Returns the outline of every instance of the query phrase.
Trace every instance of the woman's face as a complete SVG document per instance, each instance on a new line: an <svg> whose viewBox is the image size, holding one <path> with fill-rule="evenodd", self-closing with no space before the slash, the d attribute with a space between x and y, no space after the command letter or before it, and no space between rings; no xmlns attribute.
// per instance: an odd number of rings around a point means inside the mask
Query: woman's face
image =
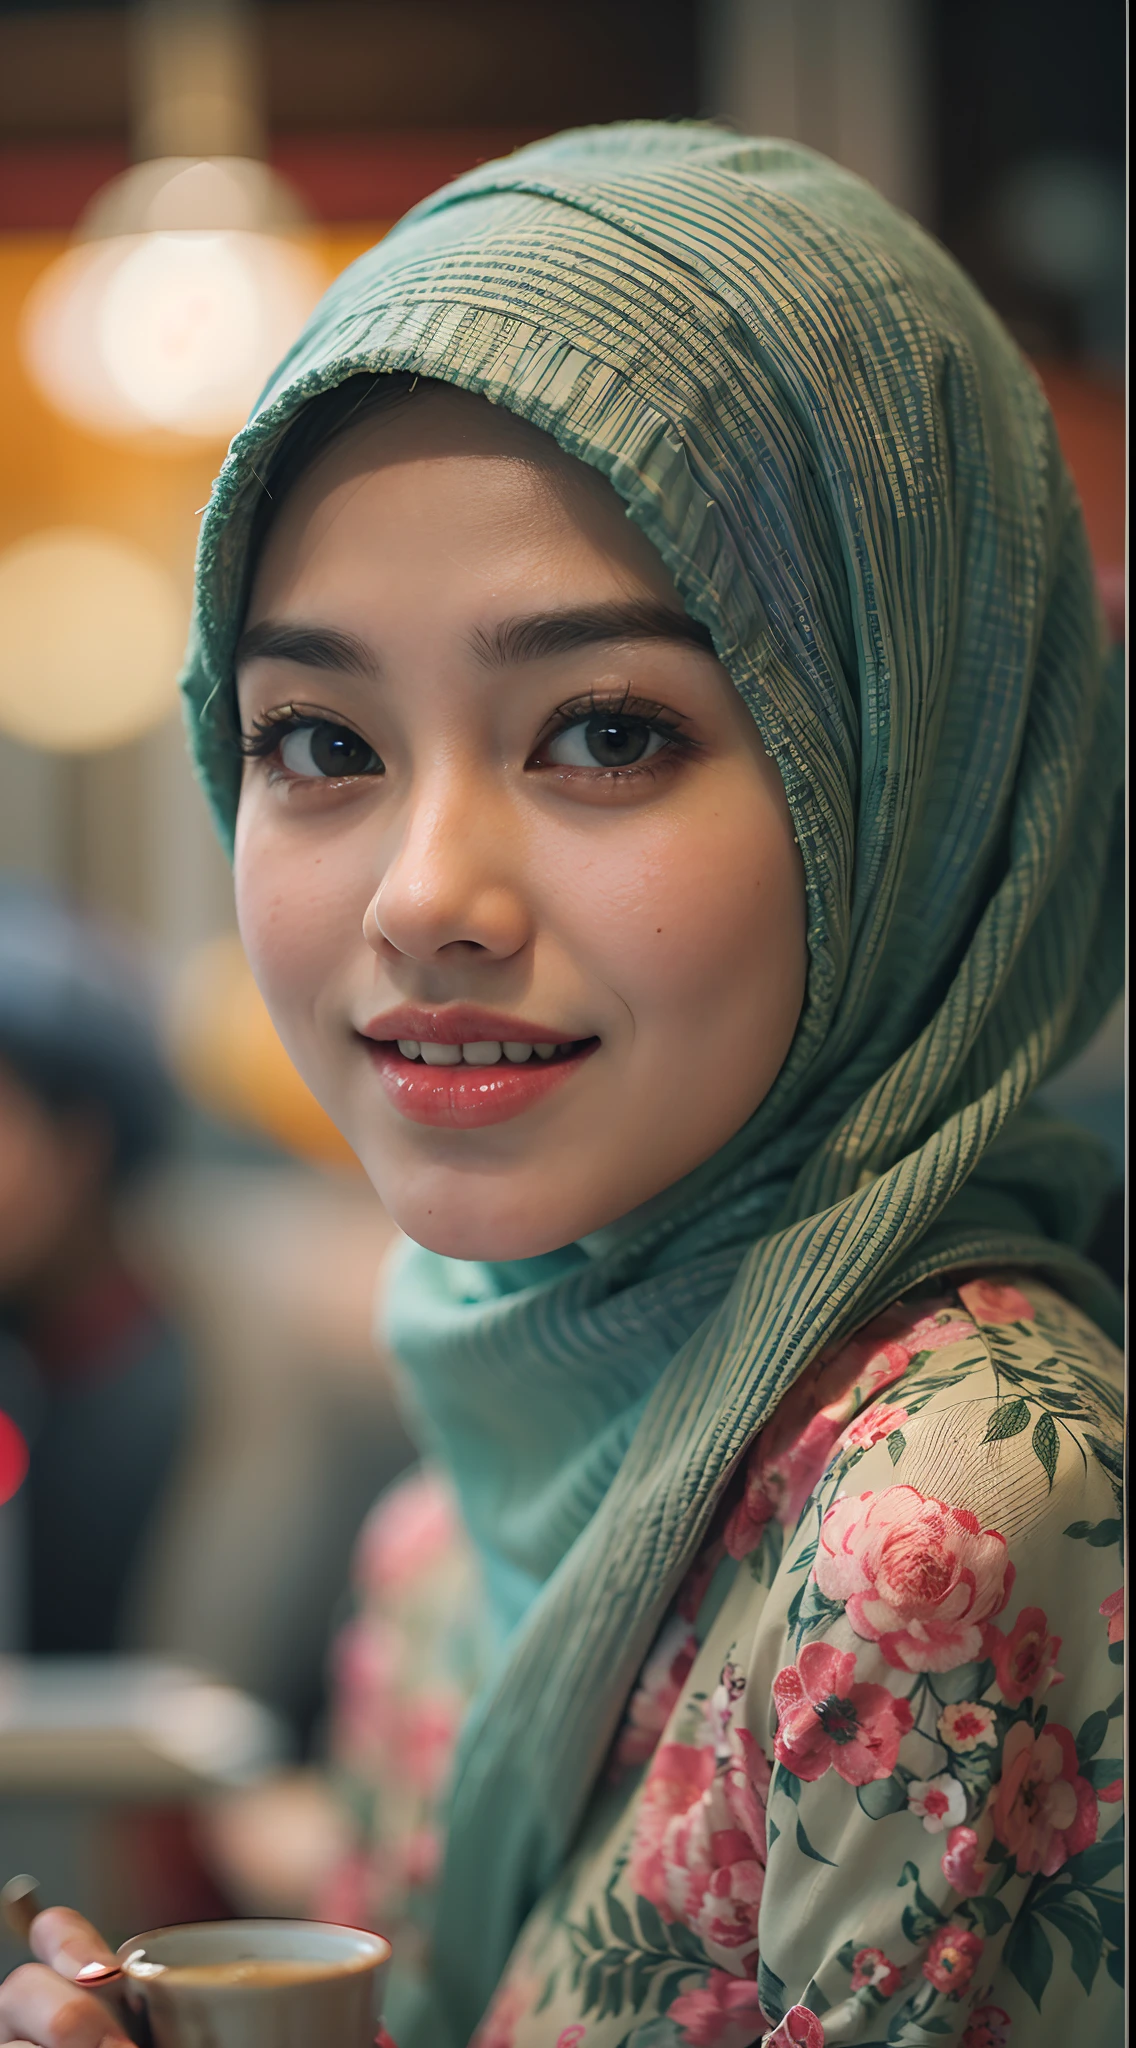
<svg viewBox="0 0 1136 2048"><path fill-rule="evenodd" d="M683 609L667 573L606 482L523 423L463 393L425 388L331 447L284 501L260 560L237 664L241 720L247 748L235 849L242 939L279 1031L300 1072L354 1147L393 1218L415 1241L461 1259L516 1259L559 1247L617 1219L695 1168L739 1129L766 1095L793 1038L806 980L805 885L782 784L735 689Z"/></svg>

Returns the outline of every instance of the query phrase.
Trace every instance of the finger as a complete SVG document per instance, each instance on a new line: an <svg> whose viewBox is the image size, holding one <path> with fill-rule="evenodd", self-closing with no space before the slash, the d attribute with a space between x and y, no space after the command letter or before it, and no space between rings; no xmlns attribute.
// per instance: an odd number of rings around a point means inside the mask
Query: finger
<svg viewBox="0 0 1136 2048"><path fill-rule="evenodd" d="M66 1907L53 1907L40 1912L32 1923L29 1940L34 1954L62 1976L74 1980L79 1970L90 1964L99 1963L117 1969L117 1958L96 1929L78 1913Z"/></svg>
<svg viewBox="0 0 1136 2048"><path fill-rule="evenodd" d="M26 1964L16 1969L0 1986L0 2038L27 2040L44 2048L130 2048L126 2036L118 2029L104 2007L97 2000L67 1982L49 1968L39 1964Z"/></svg>

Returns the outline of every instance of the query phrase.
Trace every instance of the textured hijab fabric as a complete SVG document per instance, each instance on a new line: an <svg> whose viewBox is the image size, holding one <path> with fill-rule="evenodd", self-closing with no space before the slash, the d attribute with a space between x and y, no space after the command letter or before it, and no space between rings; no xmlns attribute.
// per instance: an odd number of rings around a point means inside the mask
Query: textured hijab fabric
<svg viewBox="0 0 1136 2048"><path fill-rule="evenodd" d="M701 127L646 124L566 135L474 172L421 206L335 284L230 452L202 530L195 642L185 680L192 743L222 831L231 836L240 768L226 735L259 472L305 399L361 371L409 370L471 389L525 417L605 475L667 564L688 611L705 625L784 777L807 876L810 970L805 1011L778 1083L742 1133L679 1187L581 1247L515 1267L469 1267L412 1251L395 1292L395 1335L424 1424L453 1471L485 1568L500 1644L495 1672L466 1725L455 1779L434 1953L438 2011L402 2044L468 2040L527 1911L562 1865L633 1678L733 1463L811 1357L925 1275L966 1264L1038 1266L1113 1329L1116 1303L1074 1248L1091 1225L1103 1170L1091 1147L1026 1105L1034 1088L1085 1042L1120 984L1120 699L1108 684L1082 520L1037 380L945 252L858 180L805 150Z"/></svg>

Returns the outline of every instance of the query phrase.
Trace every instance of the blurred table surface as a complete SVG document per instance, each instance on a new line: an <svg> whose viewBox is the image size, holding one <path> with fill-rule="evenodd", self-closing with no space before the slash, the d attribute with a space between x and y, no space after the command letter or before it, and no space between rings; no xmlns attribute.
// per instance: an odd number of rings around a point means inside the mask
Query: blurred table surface
<svg viewBox="0 0 1136 2048"><path fill-rule="evenodd" d="M26 1868L38 1878L44 1903L72 1903L115 1939L170 1920L209 1917L221 1909L194 1846L193 1807L234 1786L247 1786L277 1769L287 1752L287 1736L281 1719L246 1694L190 1666L155 1658L0 1659L0 1877ZM18 1943L0 1932L0 1977L24 1957Z"/></svg>

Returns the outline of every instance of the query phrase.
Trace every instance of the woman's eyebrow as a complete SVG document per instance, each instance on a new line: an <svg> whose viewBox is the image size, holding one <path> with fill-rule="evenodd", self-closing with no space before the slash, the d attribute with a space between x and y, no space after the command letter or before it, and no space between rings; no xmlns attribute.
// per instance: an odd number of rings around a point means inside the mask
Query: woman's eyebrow
<svg viewBox="0 0 1136 2048"><path fill-rule="evenodd" d="M716 652L710 631L681 610L645 599L572 608L503 621L489 631L480 629L470 637L475 654L489 666L510 666L574 651L584 647L625 640L662 640L686 642L712 654Z"/></svg>
<svg viewBox="0 0 1136 2048"><path fill-rule="evenodd" d="M353 635L331 628L294 625L269 620L252 627L240 637L234 659L236 669L256 657L289 661L304 666L370 678L375 675L376 663L365 642Z"/></svg>

